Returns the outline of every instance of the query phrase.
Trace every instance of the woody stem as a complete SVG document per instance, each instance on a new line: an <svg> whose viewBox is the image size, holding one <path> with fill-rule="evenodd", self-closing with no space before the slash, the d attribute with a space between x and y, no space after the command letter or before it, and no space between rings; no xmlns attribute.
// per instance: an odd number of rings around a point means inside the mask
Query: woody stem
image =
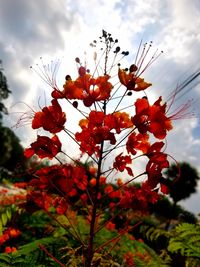
<svg viewBox="0 0 200 267"><path fill-rule="evenodd" d="M99 190L100 184L101 168L103 157L103 153L104 141L102 141L100 150L100 154L99 158L97 175L96 182L95 194L93 203L94 203L92 210L90 227L89 240L88 244L88 248L86 258L86 267L91 267L92 260L93 256L93 253L94 249L93 249L95 233L95 224L97 215L98 199Z"/></svg>

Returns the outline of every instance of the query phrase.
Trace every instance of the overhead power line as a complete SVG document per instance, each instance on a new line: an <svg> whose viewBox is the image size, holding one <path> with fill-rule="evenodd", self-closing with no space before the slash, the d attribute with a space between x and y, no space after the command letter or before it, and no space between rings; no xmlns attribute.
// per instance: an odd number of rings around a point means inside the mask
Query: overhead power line
<svg viewBox="0 0 200 267"><path fill-rule="evenodd" d="M176 90L176 96L181 93L182 92L183 92L178 98L176 97L176 102L179 99L188 92L192 90L199 82L200 84L200 81L195 84L195 86L191 87L187 90L184 92L182 91L185 90L188 86L190 84L196 79L200 76L200 69L194 73L184 80ZM171 92L167 98L167 102L173 98L174 96L174 92L175 91Z"/></svg>

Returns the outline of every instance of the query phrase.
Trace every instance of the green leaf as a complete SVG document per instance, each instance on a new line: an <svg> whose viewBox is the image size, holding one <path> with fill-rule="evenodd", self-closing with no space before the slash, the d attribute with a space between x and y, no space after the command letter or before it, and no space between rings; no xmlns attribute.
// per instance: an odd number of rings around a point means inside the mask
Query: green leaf
<svg viewBox="0 0 200 267"><path fill-rule="evenodd" d="M3 226L1 220L0 221L0 235L2 235L3 230Z"/></svg>
<svg viewBox="0 0 200 267"><path fill-rule="evenodd" d="M8 209L6 209L6 213L8 220L10 220L12 216L12 214L10 208Z"/></svg>
<svg viewBox="0 0 200 267"><path fill-rule="evenodd" d="M1 216L2 224L4 227L7 223L8 219L6 213L3 213Z"/></svg>

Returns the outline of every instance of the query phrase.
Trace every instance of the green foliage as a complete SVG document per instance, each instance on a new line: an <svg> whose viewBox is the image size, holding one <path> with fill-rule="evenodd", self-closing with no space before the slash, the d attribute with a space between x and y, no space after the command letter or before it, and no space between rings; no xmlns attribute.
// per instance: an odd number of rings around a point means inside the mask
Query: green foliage
<svg viewBox="0 0 200 267"><path fill-rule="evenodd" d="M139 242L135 240L134 243L134 251L135 249L134 256L135 254L134 259L136 267L144 267L146 266L151 267L155 267L159 266L162 267L166 267L171 266L168 264L172 261L168 258L168 259L160 257L155 251L146 244L142 242Z"/></svg>
<svg viewBox="0 0 200 267"><path fill-rule="evenodd" d="M59 266L52 258L48 256L46 252L41 249L39 245L44 245L48 252L56 258L60 260L61 256L59 251L62 246L66 245L67 240L65 238L61 238L47 237L49 238L45 238L37 240L25 245L20 247L17 251L10 254L6 254L4 253L0 254L0 266L3 267L9 267L13 266L18 267L40 267L53 266L57 267Z"/></svg>
<svg viewBox="0 0 200 267"><path fill-rule="evenodd" d="M186 259L186 262L185 267L196 267L200 266L200 259L196 258L194 258L190 257Z"/></svg>
<svg viewBox="0 0 200 267"><path fill-rule="evenodd" d="M7 109L4 104L3 101L8 97L11 92L8 87L7 80L4 74L3 73L3 68L1 68L2 61L0 59L0 180L5 177L8 176L10 171L12 172L20 169L25 167L25 158L23 155L23 147L22 147L18 138L11 129L2 126L2 113L7 114Z"/></svg>
<svg viewBox="0 0 200 267"><path fill-rule="evenodd" d="M21 214L19 219L20 219L18 223L16 223L18 227L21 231L21 241L20 245L42 238L45 236L49 236L52 232L48 229L53 223L49 217L44 211L40 210L33 213L31 215L24 210ZM51 229L53 228L54 231L54 228L52 225Z"/></svg>
<svg viewBox="0 0 200 267"><path fill-rule="evenodd" d="M159 243L159 248L162 248L159 242L162 238L162 244L164 244L163 250L160 251L160 257L170 261L169 254L173 262L177 262L177 267L180 263L180 259L184 263L186 267L195 267L199 266L200 260L200 225L185 223L180 224L170 231L166 231L166 230L153 227L145 226L141 227L141 232L151 244ZM163 240L164 237L165 243ZM158 252L159 254L159 249Z"/></svg>
<svg viewBox="0 0 200 267"><path fill-rule="evenodd" d="M19 254L15 252L11 254L0 254L0 266L3 267L10 267L14 266L19 267L25 267L25 262L24 257L23 257Z"/></svg>
<svg viewBox="0 0 200 267"><path fill-rule="evenodd" d="M3 71L3 67L2 69L0 65L0 121L2 118L2 113L7 113L7 109L6 108L2 101L7 98L8 98L9 94L10 92L11 94L11 92L8 87L7 80L5 76L2 71ZM2 62L0 59L0 64L1 66Z"/></svg>
<svg viewBox="0 0 200 267"><path fill-rule="evenodd" d="M20 167L20 168L24 167L25 160L23 154L23 149L18 138L10 128L0 126L0 156L1 154L0 161L0 167L9 170L9 171L13 171Z"/></svg>
<svg viewBox="0 0 200 267"><path fill-rule="evenodd" d="M82 253L84 248L82 247L80 247L76 249L74 249L70 247L66 247L61 250L65 252L65 256L63 258L67 259L67 263L66 265L67 267L71 267L84 266L83 261ZM120 265L115 261L111 255L107 253L107 254L94 253L93 259L92 262L92 266L105 267L119 267L122 265Z"/></svg>
<svg viewBox="0 0 200 267"><path fill-rule="evenodd" d="M181 224L172 230L168 231L159 228L158 224L147 219L146 222L150 222L149 226L142 224L140 231L145 237L147 243L134 239L131 234L120 235L117 230L110 230L104 227L97 232L95 239L95 245L96 251L94 255L93 262L94 266L104 267L108 266L119 267L126 266L123 257L127 252L131 252L133 256L135 267L158 267L156 266L166 267L172 266L171 264L175 262L175 255L184 260L184 266L193 267L199 266L200 256L200 226L186 223ZM89 224L85 218L75 213L69 213L67 217L63 215L59 215L52 213L56 220L50 219L45 212L40 210L33 213L30 217L23 209L20 215L20 222L23 226L21 226L23 242L19 241L17 251L10 254L0 253L0 266L41 267L49 266L56 267L60 266L39 246L43 245L48 252L66 266L83 266L83 260L82 256L85 248L84 245L80 247L79 243L76 241L71 234L74 226L84 243L87 241L89 230ZM14 205L9 207L1 207L1 217L1 222L5 225L12 220L13 215L18 211ZM99 219L99 222L103 222L103 219ZM22 245L25 240L26 245ZM48 235L48 237L40 238ZM113 241L106 243L109 240Z"/></svg>
<svg viewBox="0 0 200 267"><path fill-rule="evenodd" d="M185 223L183 223L179 225L174 229L174 236L170 238L168 248L169 251L173 253L179 253L183 256L192 257L196 257L200 259L200 226L198 225L191 224Z"/></svg>
<svg viewBox="0 0 200 267"><path fill-rule="evenodd" d="M123 266L123 255L127 253L127 252L131 252L134 256L135 261L137 265L135 266L147 266L152 267L161 266L165 267L169 266L167 261L163 258L159 257L154 250L150 248L147 244L138 241L133 238L130 234L121 235L115 230L110 230L104 227L96 233L95 240L95 245L96 251L94 255L93 262L94 266L100 266L104 267L109 266ZM57 238L62 235L68 236L68 240L67 245L60 250L62 255L61 258L68 264L65 266L82 266L82 258L84 246L78 247L74 239L68 235L68 231L73 232L73 227L69 223L68 219L64 215L60 215L55 218L64 228L61 227L56 229L52 233L53 236ZM76 228L76 229L84 243L87 241L89 230L89 223L85 220L83 216L79 215L70 220Z"/></svg>
<svg viewBox="0 0 200 267"><path fill-rule="evenodd" d="M141 233L145 235L146 239L152 242L157 241L160 237L164 237L169 238L171 235L171 233L163 229L152 227L146 226L142 226L141 229Z"/></svg>
<svg viewBox="0 0 200 267"><path fill-rule="evenodd" d="M17 212L18 209L19 208L14 205L10 205L12 206L0 206L0 235L2 235L2 233L4 230L7 224L11 219L13 215Z"/></svg>

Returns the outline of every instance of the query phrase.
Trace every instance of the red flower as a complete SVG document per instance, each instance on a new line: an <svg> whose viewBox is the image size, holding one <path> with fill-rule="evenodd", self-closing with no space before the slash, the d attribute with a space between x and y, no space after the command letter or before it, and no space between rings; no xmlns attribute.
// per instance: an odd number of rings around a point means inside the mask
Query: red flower
<svg viewBox="0 0 200 267"><path fill-rule="evenodd" d="M173 118L173 116L169 117L167 117L166 112L166 103L162 105L161 103L162 99L160 96L159 99L151 106L146 98L139 99L135 102L136 114L132 119L132 120L134 124L138 129L140 133L145 133L148 131L152 133L155 137L159 139L163 139L166 137L167 131L171 130L172 128L171 118Z"/></svg>
<svg viewBox="0 0 200 267"><path fill-rule="evenodd" d="M152 189L149 185L148 183L142 183L141 187L138 187L134 185L124 186L122 189L122 196L120 202L120 207L125 208L131 208L131 209L143 211L143 212L148 210L148 207L149 203L156 203L159 198L159 196L157 192L152 191Z"/></svg>
<svg viewBox="0 0 200 267"><path fill-rule="evenodd" d="M124 112L114 112L116 113L106 115L104 120L104 124L109 127L110 131L111 129L115 129L117 134L121 133L121 130L129 128L133 126L133 124L130 118L128 113Z"/></svg>
<svg viewBox="0 0 200 267"><path fill-rule="evenodd" d="M36 141L31 144L31 148L26 149L24 153L24 155L28 158L32 157L35 154L41 158L43 158L47 157L50 159L54 158L60 151L61 153L61 143L57 135L55 135L50 139L49 137L43 136L39 136L38 134L37 139L37 141Z"/></svg>
<svg viewBox="0 0 200 267"><path fill-rule="evenodd" d="M113 186L111 185L107 185L104 190L104 192L107 194L111 194L109 193L113 192Z"/></svg>
<svg viewBox="0 0 200 267"><path fill-rule="evenodd" d="M17 182L13 184L15 186L13 187L22 188L26 188L27 184L27 182Z"/></svg>
<svg viewBox="0 0 200 267"><path fill-rule="evenodd" d="M84 97L83 102L86 107L90 107L95 101L100 101L108 99L110 97L110 93L113 87L111 83L109 82L108 81L110 77L109 75L106 75L102 76L97 77L99 78L93 79L95 78L90 78L89 83L89 87L84 88ZM83 80L84 80L84 75L83 77L79 77Z"/></svg>
<svg viewBox="0 0 200 267"><path fill-rule="evenodd" d="M17 238L21 233L18 229L12 228L7 228L0 237L0 245L1 245L11 238Z"/></svg>
<svg viewBox="0 0 200 267"><path fill-rule="evenodd" d="M160 98L153 104L149 110L149 116L150 122L149 131L154 134L155 137L159 139L164 139L166 136L166 132L172 129L172 126L171 119L166 116L166 103L162 105L161 106L162 97L158 97Z"/></svg>
<svg viewBox="0 0 200 267"><path fill-rule="evenodd" d="M130 252L126 252L124 255L124 260L127 267L132 267L136 266L136 264L134 260L135 255L131 252L129 251Z"/></svg>
<svg viewBox="0 0 200 267"><path fill-rule="evenodd" d="M68 208L68 204L65 198L61 197L56 197L53 201L53 206L56 207L56 212L59 214L65 214Z"/></svg>
<svg viewBox="0 0 200 267"><path fill-rule="evenodd" d="M98 157L99 151L99 144L104 141L110 141L111 144L115 144L116 142L115 136L113 132L111 132L111 130L113 126L113 124L110 125L106 119L106 115L102 112L98 111L91 111L88 118L80 121L79 124L82 129L82 132L77 132L75 135L76 140L81 143L80 144L80 149L83 153L87 153L90 155L96 153Z"/></svg>
<svg viewBox="0 0 200 267"><path fill-rule="evenodd" d="M147 151L150 145L148 141L149 139L149 135L147 134L140 134L142 133L137 134L134 132L130 135L129 136L126 145L127 152L133 154L131 155L135 155L137 152L137 150L139 150L143 152L145 154Z"/></svg>
<svg viewBox="0 0 200 267"><path fill-rule="evenodd" d="M104 190L105 194L106 194L112 199L113 198L115 198L118 199L116 198L120 199L121 195L121 191L119 190L114 190L112 185L107 185Z"/></svg>
<svg viewBox="0 0 200 267"><path fill-rule="evenodd" d="M140 91L144 90L151 86L153 84L145 82L144 79L141 78L136 76L134 72L131 71L131 67L129 73L125 70L123 70L119 68L118 72L118 76L120 81L123 85L127 87L127 90Z"/></svg>
<svg viewBox="0 0 200 267"><path fill-rule="evenodd" d="M63 113L61 107L56 99L51 100L52 106L46 107L43 108L42 111L37 112L34 117L32 121L32 127L33 129L37 129L41 127L43 127L43 129L52 133L56 133L59 132L64 129L64 125L66 121L66 116L64 112Z"/></svg>
<svg viewBox="0 0 200 267"><path fill-rule="evenodd" d="M90 181L91 182L89 182L92 187L94 187L95 186L97 182L96 178L93 177Z"/></svg>
<svg viewBox="0 0 200 267"><path fill-rule="evenodd" d="M106 184L106 179L108 179L104 176L101 176L100 179L100 185L102 185Z"/></svg>
<svg viewBox="0 0 200 267"><path fill-rule="evenodd" d="M14 247L6 246L5 249L5 253L11 253L17 251L16 247Z"/></svg>
<svg viewBox="0 0 200 267"><path fill-rule="evenodd" d="M71 77L67 76L65 83L63 86L64 90L61 92L63 97L67 99L83 99L83 91L82 87L78 87L75 83L75 81L72 81Z"/></svg>
<svg viewBox="0 0 200 267"><path fill-rule="evenodd" d="M3 235L0 236L0 245L1 245L6 242L9 238L9 234L5 231L3 234Z"/></svg>
<svg viewBox="0 0 200 267"><path fill-rule="evenodd" d="M106 226L106 230L107 229L111 231L114 231L115 229L115 224L110 221L106 224L105 228Z"/></svg>
<svg viewBox="0 0 200 267"><path fill-rule="evenodd" d="M95 153L97 156L99 153L100 149L99 145L96 144L93 137L91 135L91 131L90 133L89 129L83 129L81 133L77 132L75 135L76 140L79 142L80 142L80 150L84 153L86 153L91 156L92 155Z"/></svg>
<svg viewBox="0 0 200 267"><path fill-rule="evenodd" d="M132 176L133 176L133 173L131 168L126 166L128 165L126 164L131 164L132 162L132 160L130 156L122 156L123 153L120 153L115 159L115 163L114 161L113 166L116 170L120 170L118 171L122 172L126 169L129 175Z"/></svg>
<svg viewBox="0 0 200 267"><path fill-rule="evenodd" d="M37 206L43 209L48 211L49 209L52 205L52 201L53 201L52 197L45 192L36 191L32 191L30 195L27 196L27 197L35 202Z"/></svg>
<svg viewBox="0 0 200 267"><path fill-rule="evenodd" d="M21 233L20 230L12 228L8 228L7 230L9 234L10 238L14 238L18 237Z"/></svg>
<svg viewBox="0 0 200 267"><path fill-rule="evenodd" d="M169 194L169 187L161 182L160 185L160 189L163 194Z"/></svg>
<svg viewBox="0 0 200 267"><path fill-rule="evenodd" d="M109 75L100 76L96 78L87 73L85 68L82 65L79 69L79 77L75 80L73 81L69 75L67 76L65 84L63 86L64 90L63 91L59 91L55 88L52 94L52 97L57 98L76 99L83 100L83 102L86 107L90 107L96 101L100 101L108 99L110 96L111 91L113 87L111 83L109 82L108 81L110 77Z"/></svg>
<svg viewBox="0 0 200 267"><path fill-rule="evenodd" d="M81 200L84 205L87 203L88 197L86 193L82 194L81 193L80 198Z"/></svg>
<svg viewBox="0 0 200 267"><path fill-rule="evenodd" d="M46 167L39 170L35 173L36 178L32 179L29 184L37 190L40 189L38 190L44 191L49 194L55 194L55 193L62 196L65 194L67 199L68 198L76 196L77 196L79 190L83 190L82 191L86 190L86 188L88 184L88 178L85 171L84 167L80 166L75 166L69 165L65 164L67 165L55 165Z"/></svg>
<svg viewBox="0 0 200 267"><path fill-rule="evenodd" d="M164 142L156 142L152 144L148 149L146 153L146 154L149 158L153 155L159 152L161 152L162 147L164 146Z"/></svg>
<svg viewBox="0 0 200 267"><path fill-rule="evenodd" d="M45 167L35 172L35 176L39 178L32 179L30 182L30 185L38 189L43 190L47 190L51 193L54 192L58 193L58 194L63 192L67 194L67 193L71 192L74 187L74 182L72 178L73 167L70 165L55 165L51 166Z"/></svg>
<svg viewBox="0 0 200 267"><path fill-rule="evenodd" d="M86 190L88 183L88 178L85 172L85 171L84 167L80 166L77 166L73 168L72 177L78 189L82 190L82 191Z"/></svg>
<svg viewBox="0 0 200 267"><path fill-rule="evenodd" d="M146 133L149 129L148 120L149 108L149 104L147 99L143 98L141 99L137 99L137 101L135 103L135 108L136 114L132 117L132 121L134 125L138 128L138 131L142 134Z"/></svg>
<svg viewBox="0 0 200 267"><path fill-rule="evenodd" d="M104 112L98 111L91 111L87 119L83 119L79 122L79 126L82 128L82 132L75 133L75 137L78 142L80 142L80 150L84 153L88 153L90 156L95 153L98 157L99 151L99 145L104 141L110 141L110 144L114 145L116 142L115 134L119 134L122 130L133 126L132 122L128 114L124 112L118 112L111 114L105 115Z"/></svg>
<svg viewBox="0 0 200 267"><path fill-rule="evenodd" d="M160 151L164 144L163 142L155 142L148 150L146 154L149 159L149 161L146 166L146 171L148 175L148 184L149 184L151 188L155 188L160 182L160 181L162 177L162 170L169 167L169 163L167 159L167 154L164 153Z"/></svg>

